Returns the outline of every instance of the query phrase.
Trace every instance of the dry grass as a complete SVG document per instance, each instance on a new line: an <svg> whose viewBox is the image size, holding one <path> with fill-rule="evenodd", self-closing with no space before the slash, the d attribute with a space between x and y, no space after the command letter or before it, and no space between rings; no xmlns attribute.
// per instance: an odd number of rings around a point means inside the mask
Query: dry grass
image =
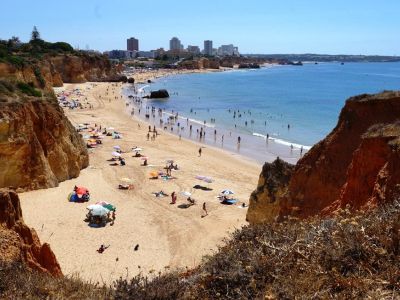
<svg viewBox="0 0 400 300"><path fill-rule="evenodd" d="M306 221L290 220L285 222L246 227L235 232L230 240L213 255L205 258L202 264L196 269L157 275L152 279L139 275L130 280L121 279L115 283L111 289L95 287L73 279L55 279L34 275L18 269L0 270L0 297L23 298L27 295L32 298L107 299L293 299L400 299L400 261L399 257L400 221L400 205L396 203L383 207L376 211L365 214L351 214L347 211L342 211L336 216L329 219L314 219Z"/></svg>
<svg viewBox="0 0 400 300"><path fill-rule="evenodd" d="M83 282L79 277L71 278L56 278L40 273L29 271L21 264L6 265L0 263L0 299L111 299L112 297L111 290L88 283Z"/></svg>

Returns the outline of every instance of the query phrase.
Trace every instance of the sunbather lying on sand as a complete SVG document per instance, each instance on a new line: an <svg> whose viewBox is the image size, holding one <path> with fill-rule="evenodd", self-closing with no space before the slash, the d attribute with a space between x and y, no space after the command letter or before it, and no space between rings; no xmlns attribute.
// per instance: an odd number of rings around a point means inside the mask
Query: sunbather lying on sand
<svg viewBox="0 0 400 300"><path fill-rule="evenodd" d="M135 187L131 184L119 184L118 187L119 189L126 190L132 189Z"/></svg>
<svg viewBox="0 0 400 300"><path fill-rule="evenodd" d="M154 193L156 197L159 197L170 196L161 190L160 192L154 192L153 195Z"/></svg>
<svg viewBox="0 0 400 300"><path fill-rule="evenodd" d="M193 199L189 196L187 199L188 202L192 205L196 204L195 203L195 199Z"/></svg>
<svg viewBox="0 0 400 300"><path fill-rule="evenodd" d="M105 246L102 244L99 249L95 250L99 253L103 253L106 249L110 247L110 246L111 245Z"/></svg>

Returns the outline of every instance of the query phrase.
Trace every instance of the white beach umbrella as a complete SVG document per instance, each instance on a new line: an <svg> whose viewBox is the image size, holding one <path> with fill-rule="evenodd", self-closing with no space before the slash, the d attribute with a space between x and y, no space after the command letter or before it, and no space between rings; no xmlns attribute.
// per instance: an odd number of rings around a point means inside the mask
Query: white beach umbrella
<svg viewBox="0 0 400 300"><path fill-rule="evenodd" d="M190 192L184 191L180 193L184 196L190 197L192 194Z"/></svg>
<svg viewBox="0 0 400 300"><path fill-rule="evenodd" d="M121 182L128 183L129 184L133 182L133 180L129 178L125 177L124 177L120 179Z"/></svg>
<svg viewBox="0 0 400 300"><path fill-rule="evenodd" d="M121 155L121 154L115 151L111 153L113 155L111 156L120 157Z"/></svg>
<svg viewBox="0 0 400 300"><path fill-rule="evenodd" d="M143 150L142 148L136 147L131 149L133 150L131 151L139 152Z"/></svg>
<svg viewBox="0 0 400 300"><path fill-rule="evenodd" d="M220 194L225 195L232 195L235 193L233 191L226 189L220 192L222 193Z"/></svg>
<svg viewBox="0 0 400 300"><path fill-rule="evenodd" d="M87 208L91 213L94 216L103 216L110 212L111 211L101 205L97 204L91 204L93 205L89 205Z"/></svg>

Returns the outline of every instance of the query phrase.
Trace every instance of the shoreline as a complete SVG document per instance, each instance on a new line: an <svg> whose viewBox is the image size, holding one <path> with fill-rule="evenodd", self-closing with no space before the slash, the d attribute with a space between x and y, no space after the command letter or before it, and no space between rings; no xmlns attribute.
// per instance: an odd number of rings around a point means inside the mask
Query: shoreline
<svg viewBox="0 0 400 300"><path fill-rule="evenodd" d="M124 136L117 140L104 136L102 144L93 149L89 149L90 165L76 178L62 182L58 187L48 189L26 192L19 194L26 224L36 229L41 241L50 243L64 273L69 276L77 273L85 280L110 283L121 276L131 277L139 273L150 274L179 268L194 267L200 263L203 256L212 253L233 230L247 224L245 220L247 209L236 205L229 206L220 204L216 197L223 189L233 189L239 204L248 202L251 193L256 186L260 171L260 165L208 146L199 158L197 144L163 132L153 141L148 141L146 137L148 124L133 119L126 112L125 102L120 93L121 84L99 83L85 83L83 84L66 84L63 89L70 91L79 88L80 97L72 93L70 99L78 98L84 105L83 109L64 109L66 115L73 125L88 123L93 126L113 127ZM83 220L87 211L85 207L98 201L108 201L117 207L117 217L114 225L101 228L91 228ZM149 173L155 170L162 170L167 159L173 159L179 166L179 170L172 173L177 179L169 180L149 180ZM89 189L92 199L87 203L72 203L67 201L67 195L71 192L74 185L82 185ZM109 160L114 144L129 152L123 154L126 160L126 166L110 166ZM213 190L209 191L197 190L192 187L202 182L194 178L198 175L210 176L216 181L207 185ZM141 166L143 161L135 157L128 151L135 146L143 147L145 155L149 157L149 167ZM162 190L170 195L174 190L178 194L177 204L171 206L170 197L158 198L151 193ZM131 190L118 190L121 178L131 178L135 187ZM186 197L181 194L185 191L191 192L197 204L185 210ZM111 246L102 255L95 251L102 244ZM201 219L203 202L207 204L208 216ZM134 245L140 245L138 251L133 250Z"/></svg>
<svg viewBox="0 0 400 300"><path fill-rule="evenodd" d="M194 142L201 146L206 145L250 160L262 165L266 162L272 162L278 157L292 164L296 164L298 160L302 157L300 150L303 146L303 155L313 146L306 146L271 136L267 140L267 136L255 132L249 133L234 129L228 129L217 124L206 123L206 124L187 115L183 115L178 111L169 111L163 110L163 116L161 117L151 113L149 118L145 118L145 114L149 114L149 108L154 106L157 110L158 106L150 99L142 99L142 103L136 103L127 96L134 94L130 86L126 86L122 89L125 100L134 111L134 119L139 120L157 128L162 129L165 125L166 118L179 114L178 120L173 124L168 124L167 131L175 136ZM201 70L201 72L184 72L178 73L174 72L170 74L164 70L164 74L160 76L154 76L150 71L145 79L146 83L138 84L137 92L142 92L144 88L148 87L147 80L151 80L151 83L157 82L157 80L166 77L184 75L186 74L211 73L206 70ZM202 140L198 140L198 135L194 137L197 130L203 130L208 133L206 138ZM187 130L191 124L193 128L193 134ZM175 123L183 125L184 129L182 131ZM240 144L236 143L239 136L243 139ZM159 122L160 118L165 122L162 126ZM231 69L226 72L232 72L237 71L236 69ZM217 130L218 135L213 132ZM267 67L275 66L272 64Z"/></svg>

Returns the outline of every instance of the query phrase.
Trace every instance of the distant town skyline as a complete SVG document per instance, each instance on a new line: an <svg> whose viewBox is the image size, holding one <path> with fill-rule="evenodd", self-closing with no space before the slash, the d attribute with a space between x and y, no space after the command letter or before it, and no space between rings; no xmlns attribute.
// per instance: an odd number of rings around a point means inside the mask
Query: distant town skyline
<svg viewBox="0 0 400 300"><path fill-rule="evenodd" d="M127 38L133 36L140 41L140 49L149 50L160 48L169 49L169 40L174 36L178 37L185 46L192 45L202 48L205 40L212 40L214 44L221 45L233 44L240 48L240 53L251 54L294 53L400 55L400 40L399 36L400 20L398 13L400 9L400 0L386 0L381 3L371 0L338 0L330 2L315 0L306 0L302 2L285 0L281 1L254 0L244 4L240 0L222 1L205 0L200 3L191 3L181 0L177 0L166 3L157 0L148 6L130 2L117 0L112 2L91 0L83 1L56 1L44 0L36 2L22 0L4 3L0 20L0 39L6 39L16 35L23 41L27 41L34 24L38 27L43 39L53 42L58 41L66 41L74 47L95 49L101 51L116 49L126 49Z"/></svg>

